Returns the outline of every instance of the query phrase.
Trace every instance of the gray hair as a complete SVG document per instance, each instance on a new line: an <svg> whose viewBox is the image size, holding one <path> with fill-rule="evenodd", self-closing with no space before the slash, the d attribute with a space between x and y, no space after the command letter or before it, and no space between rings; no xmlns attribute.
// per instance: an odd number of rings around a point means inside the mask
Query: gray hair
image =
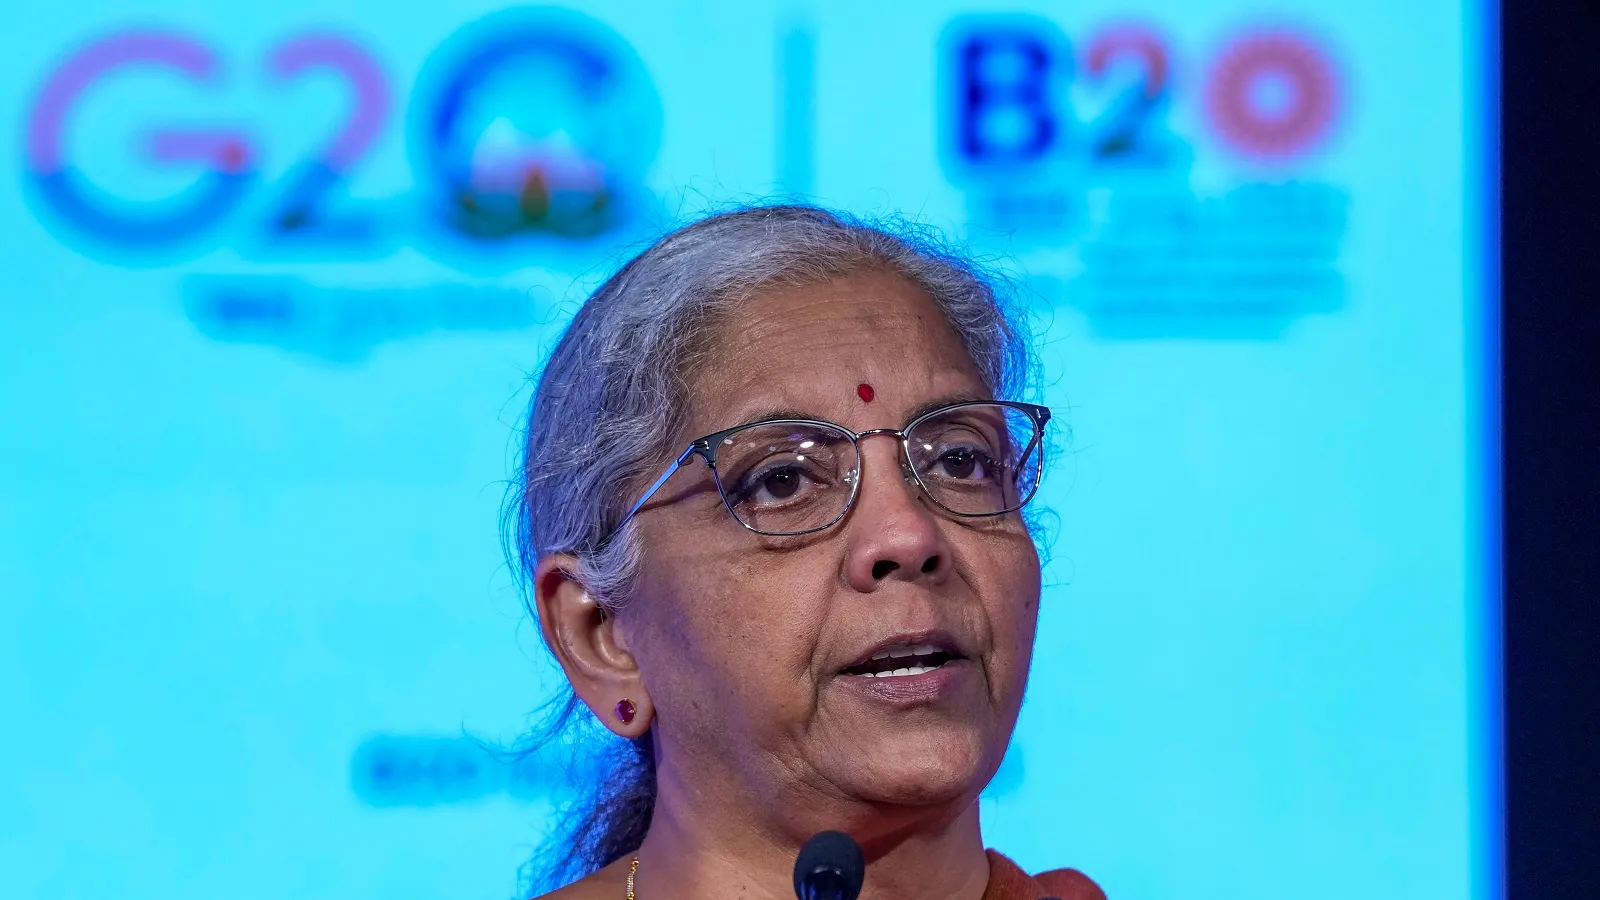
<svg viewBox="0 0 1600 900"><path fill-rule="evenodd" d="M667 235L616 272L581 306L544 367L528 417L515 504L516 553L523 576L547 553L572 553L578 558L576 576L598 601L615 609L631 597L641 559L632 522L610 535L643 488L682 449L663 445L677 431L687 413L686 379L711 350L714 332L741 301L766 287L810 284L868 269L895 273L926 291L946 316L992 392L1000 398L1021 388L1030 360L1023 329L1006 296L996 293L987 277L926 229L876 227L817 207L789 205L749 208L707 217Z"/></svg>
<svg viewBox="0 0 1600 900"><path fill-rule="evenodd" d="M527 588L538 560L552 553L571 553L577 560L573 574L602 605L615 610L633 597L641 559L632 522L611 534L643 489L682 448L665 445L686 421L690 375L714 350L715 335L742 301L767 287L800 286L868 270L893 273L922 288L941 309L994 396L1015 399L1030 377L1032 364L1025 328L1009 294L994 289L1000 282L949 246L931 229L899 223L873 224L811 206L774 204L715 214L668 234L627 263L587 299L562 336L540 375L523 436L519 481L513 483L507 522L514 570ZM637 849L649 826L655 795L653 746L649 734L630 743L615 772L590 786L593 797L569 834L555 836L547 846L545 882L551 887L582 877ZM577 701L569 694L529 743L535 749L573 726Z"/></svg>

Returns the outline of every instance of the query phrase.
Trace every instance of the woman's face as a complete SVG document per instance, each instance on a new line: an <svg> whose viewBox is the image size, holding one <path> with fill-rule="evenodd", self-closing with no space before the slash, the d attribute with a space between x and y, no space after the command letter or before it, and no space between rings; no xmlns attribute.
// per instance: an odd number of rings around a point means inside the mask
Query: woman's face
<svg viewBox="0 0 1600 900"><path fill-rule="evenodd" d="M723 507L709 469L699 460L679 471L636 519L643 550L641 592L617 617L618 636L634 657L653 706L663 765L680 771L707 790L735 792L743 803L767 804L800 832L828 824L798 821L791 802L821 796L845 802L965 808L1000 764L1023 697L1035 632L1041 573L1035 547L1018 513L984 519L957 519L937 509L905 478L897 438L862 438L859 494L848 516L826 531L795 537L765 537L744 529ZM840 424L853 431L904 427L917 412L942 402L991 398L959 339L926 293L893 274L865 273L811 286L778 289L756 296L735 312L708 359L690 376L690 419L673 450L693 439L780 410ZM954 657L932 672L903 679L851 674L874 654L935 647Z"/></svg>

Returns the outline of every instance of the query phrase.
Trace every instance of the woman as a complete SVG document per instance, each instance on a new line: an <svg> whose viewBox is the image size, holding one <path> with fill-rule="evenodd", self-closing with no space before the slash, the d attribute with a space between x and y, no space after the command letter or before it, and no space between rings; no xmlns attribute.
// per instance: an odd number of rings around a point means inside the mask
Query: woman
<svg viewBox="0 0 1600 900"><path fill-rule="evenodd" d="M713 216L668 235L622 268L586 301L549 359L530 410L518 498L516 547L542 633L581 705L630 749L618 771L597 781L595 804L555 852L559 900L790 900L796 851L818 831L843 830L862 845L868 865L862 900L1103 898L1087 877L1067 869L1032 878L981 842L977 798L1000 764L1019 712L1034 644L1041 563L1021 511L1037 486L1048 410L1007 400L1023 388L1029 360L1021 328L990 286L955 255L814 208L778 205Z"/></svg>

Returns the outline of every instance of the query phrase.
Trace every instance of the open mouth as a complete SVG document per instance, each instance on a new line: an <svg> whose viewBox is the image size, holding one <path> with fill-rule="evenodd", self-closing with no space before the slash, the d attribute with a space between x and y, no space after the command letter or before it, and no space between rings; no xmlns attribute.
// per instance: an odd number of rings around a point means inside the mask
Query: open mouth
<svg viewBox="0 0 1600 900"><path fill-rule="evenodd" d="M888 648L875 654L866 662L844 669L841 674L868 677L885 677L918 675L933 671L952 661L964 658L958 654L937 646L923 645Z"/></svg>

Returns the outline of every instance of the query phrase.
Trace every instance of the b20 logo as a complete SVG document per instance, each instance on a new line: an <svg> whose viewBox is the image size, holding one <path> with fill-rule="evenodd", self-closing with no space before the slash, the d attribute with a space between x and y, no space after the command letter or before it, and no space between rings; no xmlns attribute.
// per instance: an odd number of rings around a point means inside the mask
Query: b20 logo
<svg viewBox="0 0 1600 900"><path fill-rule="evenodd" d="M967 17L953 22L944 35L946 154L964 172L991 172L1028 166L1074 153L1094 164L1165 162L1158 129L1159 113L1173 101L1174 69L1171 44L1158 28L1142 23L1115 24L1092 35L1079 55L1054 23L1034 17ZM1200 86L1204 119L1221 142L1236 155L1259 162L1288 162L1316 149L1328 139L1340 114L1341 94L1337 69L1330 56L1311 35L1284 29L1254 29L1232 36L1210 62ZM1075 79L1100 87L1116 66L1135 67L1139 77L1123 97L1113 98L1094 121L1078 122L1067 96Z"/></svg>

